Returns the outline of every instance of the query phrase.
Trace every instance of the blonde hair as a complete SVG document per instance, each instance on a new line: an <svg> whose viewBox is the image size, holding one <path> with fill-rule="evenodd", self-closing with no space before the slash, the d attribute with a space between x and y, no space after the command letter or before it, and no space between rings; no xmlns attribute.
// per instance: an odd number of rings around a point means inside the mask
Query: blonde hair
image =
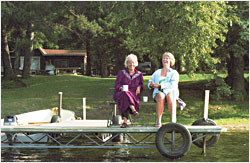
<svg viewBox="0 0 250 163"><path fill-rule="evenodd" d="M163 59L164 56L168 56L170 59L170 64L172 67L175 63L175 60L174 55L169 52L165 52L162 56Z"/></svg>
<svg viewBox="0 0 250 163"><path fill-rule="evenodd" d="M129 54L126 58L124 64L127 69L128 65L128 62L131 58L135 63L135 67L139 66L138 65L138 61L137 56L133 54Z"/></svg>

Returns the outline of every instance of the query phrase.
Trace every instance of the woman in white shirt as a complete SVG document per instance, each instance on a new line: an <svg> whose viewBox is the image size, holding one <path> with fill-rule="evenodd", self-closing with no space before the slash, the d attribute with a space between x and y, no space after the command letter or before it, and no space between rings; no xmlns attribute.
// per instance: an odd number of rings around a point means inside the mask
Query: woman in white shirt
<svg viewBox="0 0 250 163"><path fill-rule="evenodd" d="M156 102L157 103L156 107L157 117L157 121L155 127L161 127L161 120L164 109L164 103L167 102L169 111L170 112L170 116L172 116L172 92L174 89L176 94L175 98L179 96L178 86L179 78L179 73L175 70L169 67L175 65L175 59L173 55L169 52L165 52L162 57L162 60L163 68L155 71L149 80L148 85L149 89L154 89L153 92L153 98Z"/></svg>

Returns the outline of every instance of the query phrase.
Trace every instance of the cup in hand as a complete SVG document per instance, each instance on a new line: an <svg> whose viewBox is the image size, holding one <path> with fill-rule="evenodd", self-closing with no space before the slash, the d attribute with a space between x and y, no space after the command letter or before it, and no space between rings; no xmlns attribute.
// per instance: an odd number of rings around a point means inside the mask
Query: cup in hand
<svg viewBox="0 0 250 163"><path fill-rule="evenodd" d="M143 102L148 102L148 96L143 96Z"/></svg>
<svg viewBox="0 0 250 163"><path fill-rule="evenodd" d="M121 90L125 91L128 91L128 85L123 85L123 89Z"/></svg>

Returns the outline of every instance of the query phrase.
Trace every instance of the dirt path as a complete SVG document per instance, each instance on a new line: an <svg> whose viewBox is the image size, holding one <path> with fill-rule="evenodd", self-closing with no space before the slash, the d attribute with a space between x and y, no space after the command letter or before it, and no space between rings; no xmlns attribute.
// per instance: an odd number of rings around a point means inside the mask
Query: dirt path
<svg viewBox="0 0 250 163"><path fill-rule="evenodd" d="M249 124L236 124L238 125L233 124L230 124L226 125L218 125L224 128L227 128L227 131L249 131Z"/></svg>

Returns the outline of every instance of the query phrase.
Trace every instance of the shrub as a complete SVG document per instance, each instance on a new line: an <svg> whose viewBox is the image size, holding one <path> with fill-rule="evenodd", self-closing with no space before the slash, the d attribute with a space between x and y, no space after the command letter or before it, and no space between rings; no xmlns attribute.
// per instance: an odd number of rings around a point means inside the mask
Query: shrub
<svg viewBox="0 0 250 163"><path fill-rule="evenodd" d="M220 77L216 75L215 74L215 78L209 82L206 86L207 86L210 88L211 92L212 99L213 98L217 100L220 100L226 97L230 97L231 93L232 95L231 87L225 82L224 78Z"/></svg>

